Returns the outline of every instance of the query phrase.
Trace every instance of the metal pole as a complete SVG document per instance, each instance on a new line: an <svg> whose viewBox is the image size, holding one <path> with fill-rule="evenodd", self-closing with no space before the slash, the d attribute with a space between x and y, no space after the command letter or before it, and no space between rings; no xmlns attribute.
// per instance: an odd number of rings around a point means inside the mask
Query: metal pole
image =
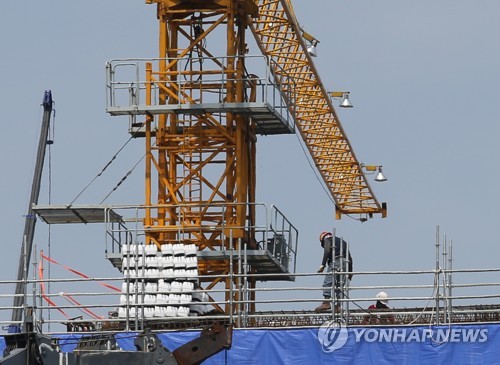
<svg viewBox="0 0 500 365"><path fill-rule="evenodd" d="M41 287L43 284L43 282L41 282L37 285L40 285L40 290L38 295L39 303L39 309L40 329L42 333L43 331L43 300ZM40 253L40 262L39 264L40 270L42 274L41 274L39 279L42 280L43 276L43 260L42 253L43 255L43 250L41 250ZM49 322L48 328L49 333L50 331L50 323ZM49 321L50 321L50 313L48 317Z"/></svg>
<svg viewBox="0 0 500 365"><path fill-rule="evenodd" d="M37 306L36 303L36 282L37 264L38 266L37 257L37 249L36 244L33 253L33 275L32 292L33 312L34 321L33 322L35 326L35 327L40 329L42 327L38 324L36 324L37 320L36 311Z"/></svg>
<svg viewBox="0 0 500 365"><path fill-rule="evenodd" d="M453 287L452 278L453 263L452 250L452 241L450 238L449 245L449 263L448 267L450 271L448 275L448 292L450 316L450 323L451 321L453 311L452 298L452 285Z"/></svg>
<svg viewBox="0 0 500 365"><path fill-rule="evenodd" d="M333 228L332 233L332 248L331 261L332 269L331 273L330 273L332 277L331 279L332 283L331 292L331 304L332 318L334 318L336 313L336 308L337 302L335 290L335 277L334 256L335 244L336 234L336 230L337 229Z"/></svg>
<svg viewBox="0 0 500 365"><path fill-rule="evenodd" d="M346 314L346 321L348 321L349 315L349 311L350 297L349 293L350 285L350 280L348 283L348 276L346 273L344 277L345 289L345 293L348 294L343 296L348 298L348 300L345 304ZM350 248L349 242L346 242L346 250L347 248L345 263L343 270L347 273L349 268L350 260L349 258Z"/></svg>
<svg viewBox="0 0 500 365"><path fill-rule="evenodd" d="M241 305L241 298L242 290L241 286L242 268L242 260L241 243L241 239L238 238L238 269L238 278L237 283L238 283L237 287L238 293L238 303L237 307L238 315L238 327L241 327L242 323L241 314L242 314ZM232 301L235 298L231 298Z"/></svg>
<svg viewBox="0 0 500 365"><path fill-rule="evenodd" d="M447 238L446 234L443 234L442 256L443 274L443 298L444 320L445 324L448 319L448 314L449 308L448 309L447 287L447 262L447 249L446 251Z"/></svg>
<svg viewBox="0 0 500 365"><path fill-rule="evenodd" d="M248 273L247 268L248 268L247 255L247 245L245 242L244 247L244 263L243 268L244 272L243 283L243 295L245 296L240 297L239 300L245 300L244 309L244 327L247 327L248 307L247 283L247 277Z"/></svg>
<svg viewBox="0 0 500 365"><path fill-rule="evenodd" d="M25 237L23 246L24 250L23 256L24 260L23 285L23 296L22 311L26 317L27 290L29 289L27 288L28 282L28 275L29 267L28 269L29 261L29 260L27 252L26 235Z"/></svg>
<svg viewBox="0 0 500 365"><path fill-rule="evenodd" d="M130 244L126 244L127 249L126 250L126 264L127 262L126 269L122 267L122 271L125 273L126 271L125 280L126 284L125 313L125 331L128 332L130 331L130 321L129 317L130 313L130 262L130 250L132 246L132 243L128 243Z"/></svg>
<svg viewBox="0 0 500 365"><path fill-rule="evenodd" d="M440 294L439 275L439 271L440 267L439 258L440 243L439 238L439 225L437 225L436 228L436 244L435 242L436 250L436 256L435 277L435 281L434 285L436 293L435 294L436 319L436 325L439 325L440 321L440 317L439 319L440 313L439 307L440 305L439 300Z"/></svg>
<svg viewBox="0 0 500 365"><path fill-rule="evenodd" d="M230 253L229 272L230 281L229 286L229 308L230 324L233 324L234 300L233 301L234 295L234 262L233 264L234 256L234 247L232 238L232 234L233 230L230 230L229 240L230 244L229 251L230 249L229 255ZM222 237L222 240L224 240L224 237Z"/></svg>

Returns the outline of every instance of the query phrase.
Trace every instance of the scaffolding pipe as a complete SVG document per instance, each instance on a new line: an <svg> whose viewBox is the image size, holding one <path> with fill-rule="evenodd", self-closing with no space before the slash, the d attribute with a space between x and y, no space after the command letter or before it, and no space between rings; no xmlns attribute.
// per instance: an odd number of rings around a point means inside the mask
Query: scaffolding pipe
<svg viewBox="0 0 500 365"><path fill-rule="evenodd" d="M440 301L439 303L440 297L440 283L439 285L440 261L439 257L440 251L439 228L439 224L437 227L436 225L436 243L435 241L436 250L435 257L436 255L435 277L434 281L435 287L435 300L436 320L436 325L440 325Z"/></svg>

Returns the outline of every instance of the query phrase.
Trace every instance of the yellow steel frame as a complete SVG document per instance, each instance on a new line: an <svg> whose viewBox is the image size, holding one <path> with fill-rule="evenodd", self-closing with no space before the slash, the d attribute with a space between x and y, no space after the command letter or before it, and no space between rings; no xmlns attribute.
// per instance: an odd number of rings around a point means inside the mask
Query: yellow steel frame
<svg viewBox="0 0 500 365"><path fill-rule="evenodd" d="M249 117L229 112L213 114L207 112L202 114L160 114L155 121L153 116L147 116L145 124L146 154L146 206L151 208L145 214L146 243L159 245L170 242L195 243L200 250L215 250L222 247L238 249L238 243L254 239L254 232L245 228L254 226L255 178L255 127ZM156 3L159 23L159 70L153 70L153 64L148 64L146 68L147 92L146 104L151 105L153 89L159 90L159 104L200 104L216 87L220 89L221 85L204 84L204 78L214 74L225 74L224 88L225 102L243 102L245 97L244 64L246 51L245 32L247 15L257 15L257 6L252 0L212 0L208 1L156 0L147 0L146 3ZM214 32L224 26L227 39L225 46L225 64L215 60L205 62L202 67L195 62L189 63L189 68L180 70L180 59L190 59L191 55L211 58L212 54L204 45L205 40ZM207 260L199 263L201 280L208 283L207 290L219 283L220 279L204 279L202 275L228 275L230 268L229 260ZM178 86L178 77L183 77L184 88L180 90ZM223 281L227 289L233 283L228 279ZM229 302L230 291L226 290L226 301ZM234 300L238 300L238 292L234 291ZM224 205L224 210L212 208ZM239 277L234 281L239 285Z"/></svg>
<svg viewBox="0 0 500 365"><path fill-rule="evenodd" d="M151 63L146 66L147 105L153 105L153 93L157 91L159 104L201 104L216 90L224 89L225 103L245 102L245 57L248 51L244 31L250 26L264 55L274 60L281 67L274 70L274 77L284 91L282 97L293 88L295 98L287 100L289 110L295 116L298 129L335 201L338 219L343 214L366 214L381 213L385 217L385 207L380 205L374 196L338 120L329 98L321 83L309 56L289 1L262 0L145 0L150 4L156 4L159 23L159 62L156 70ZM250 227L255 226L255 173L256 139L255 124L249 116L228 111L216 113L198 113L146 115L145 126L146 155L145 192L147 210L145 216L146 243L159 245L170 242L195 243L200 250L216 250L222 247L238 249L238 243L255 241L255 234ZM214 33L221 30L226 33L225 62L216 61L204 42ZM200 262L200 275L229 274L231 263L227 260ZM199 56L212 60L202 65L192 62L181 70L180 59L189 60ZM215 73L225 75L225 81L216 85L203 82ZM223 281L227 289L233 284L230 280L208 279L201 279L211 288ZM230 290L226 290L226 299L229 303ZM234 299L238 300L238 292L234 291ZM179 88L180 77L184 88ZM213 209L222 205L225 209ZM256 283L250 279L250 287Z"/></svg>
<svg viewBox="0 0 500 365"><path fill-rule="evenodd" d="M288 100L289 109L295 113L296 125L336 205L336 216L339 220L342 214L350 214L370 216L376 213L386 216L386 204L380 204L371 189L340 123L327 92L323 86L309 54L291 4L289 0L258 0L259 16L252 21L252 30L262 52L282 67L273 71L277 82L286 89L294 88L296 100Z"/></svg>

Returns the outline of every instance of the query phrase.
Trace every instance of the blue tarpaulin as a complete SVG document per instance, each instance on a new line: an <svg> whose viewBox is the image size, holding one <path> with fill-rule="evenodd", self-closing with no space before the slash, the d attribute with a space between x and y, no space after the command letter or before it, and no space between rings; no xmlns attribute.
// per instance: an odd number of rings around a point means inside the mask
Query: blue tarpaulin
<svg viewBox="0 0 500 365"><path fill-rule="evenodd" d="M2 356L4 351L6 347L5 341L3 337L0 337L0 357Z"/></svg>
<svg viewBox="0 0 500 365"><path fill-rule="evenodd" d="M500 364L500 324L475 325L428 326L341 327L300 329L234 329L233 334L232 350L222 352L205 361L203 364L210 365L236 364L241 365L268 364L292 364L296 365L331 364L377 365L392 364L468 364L481 365ZM171 351L199 336L199 332L193 331L161 333L159 337L165 347ZM121 349L131 351L135 349L133 342L138 333L119 333L116 338ZM82 334L74 334L59 336L62 351L72 351ZM4 339L0 339L0 347L5 346Z"/></svg>

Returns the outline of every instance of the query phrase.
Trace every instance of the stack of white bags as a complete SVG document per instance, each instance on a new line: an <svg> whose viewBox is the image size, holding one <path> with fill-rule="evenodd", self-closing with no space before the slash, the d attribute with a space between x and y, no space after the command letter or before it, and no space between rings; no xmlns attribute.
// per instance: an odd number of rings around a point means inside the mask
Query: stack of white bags
<svg viewBox="0 0 500 365"><path fill-rule="evenodd" d="M122 267L124 275L124 279L118 314L120 318L140 316L147 318L172 317L186 317L190 315L190 305L194 310L192 314L200 313L200 304L192 304L194 294L195 301L208 300L206 294L193 293L198 276L197 246L193 244L162 244L160 251L155 244L145 245L122 245ZM204 311L206 306L201 310Z"/></svg>

